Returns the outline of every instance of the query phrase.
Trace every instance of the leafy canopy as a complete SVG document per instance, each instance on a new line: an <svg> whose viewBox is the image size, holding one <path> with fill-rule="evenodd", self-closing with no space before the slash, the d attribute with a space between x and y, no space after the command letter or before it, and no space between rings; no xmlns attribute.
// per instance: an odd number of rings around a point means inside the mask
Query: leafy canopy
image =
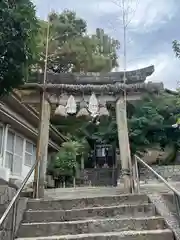
<svg viewBox="0 0 180 240"><path fill-rule="evenodd" d="M132 155L137 152L143 152L147 149L155 145L163 148L167 145L173 145L177 149L180 145L180 129L172 129L172 124L176 123L177 120L180 116L180 98L179 94L175 95L164 92L156 96L150 95L146 95L141 101L137 101L133 103L128 103L127 109L128 111L128 121L129 135L131 151ZM63 131L71 131L71 134L83 139L85 136L89 143L93 148L95 141L113 144L118 146L118 139L116 121L115 112L112 108L110 111L111 113L109 119L102 119L99 125L97 126L91 123L84 122L78 123L75 126L71 123L76 121L72 119L70 123L71 127L67 124L66 129L59 126L59 129Z"/></svg>
<svg viewBox="0 0 180 240"><path fill-rule="evenodd" d="M75 174L75 170L77 165L77 156L82 154L82 153L84 149L84 142L74 141L70 141L62 144L62 146L60 150L54 158L50 163L50 164L48 167L48 172L55 177L69 176L73 176Z"/></svg>
<svg viewBox="0 0 180 240"><path fill-rule="evenodd" d="M37 35L38 23L36 16L35 10L34 6L30 0L19 0L15 1L7 0L1 0L0 3L0 87L0 95L7 93L13 89L24 83L28 70L30 66L33 62L35 57L36 51L35 36Z"/></svg>
<svg viewBox="0 0 180 240"><path fill-rule="evenodd" d="M119 47L119 42L111 38L101 29L97 29L95 34L89 35L87 32L87 25L85 21L77 16L76 13L68 10L64 10L61 14L55 13L51 13L49 17L50 21L49 51L48 54L48 69L54 72L82 72L98 72L109 71L117 65L117 54L116 52ZM39 69L43 70L44 66L45 52L46 44L47 22L40 21L41 29L37 38L37 43L39 51L39 60L37 66Z"/></svg>
<svg viewBox="0 0 180 240"><path fill-rule="evenodd" d="M173 50L177 58L180 58L180 41L176 40L174 40L172 44Z"/></svg>

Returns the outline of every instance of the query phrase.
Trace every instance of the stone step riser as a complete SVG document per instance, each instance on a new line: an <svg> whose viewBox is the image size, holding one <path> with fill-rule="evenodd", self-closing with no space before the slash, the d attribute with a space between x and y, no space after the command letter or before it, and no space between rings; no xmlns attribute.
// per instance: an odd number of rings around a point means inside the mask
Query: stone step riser
<svg viewBox="0 0 180 240"><path fill-rule="evenodd" d="M114 190L114 191L108 189L108 190L103 191L101 190L91 191L81 191L71 192L71 190L68 191L70 192L55 192L55 193L51 195L49 192L46 196L46 197L52 199L66 199L83 198L84 196L89 197L95 197L112 196L118 196L124 193L121 191L120 193L118 190L118 192Z"/></svg>
<svg viewBox="0 0 180 240"><path fill-rule="evenodd" d="M138 219L111 219L92 221L82 221L68 222L54 223L56 222L50 223L46 223L40 224L36 223L32 224L22 224L19 233L19 237L35 237L46 236L61 235L91 233L115 232L135 230L137 231L144 230L164 229L166 228L164 222L165 221L161 218L157 218L141 219L136 218Z"/></svg>
<svg viewBox="0 0 180 240"><path fill-rule="evenodd" d="M98 197L92 198L76 199L56 200L45 200L47 201L39 200L32 200L28 202L27 210L65 210L76 209L92 207L109 206L114 206L123 204L129 205L136 204L138 205L143 204L147 204L149 201L147 196L145 195L123 195L119 196L114 196Z"/></svg>
<svg viewBox="0 0 180 240"><path fill-rule="evenodd" d="M121 207L117 206L108 207L94 208L82 209L78 209L63 211L59 210L51 211L29 211L25 212L24 219L23 223L24 222L28 223L33 222L48 222L65 221L69 221L87 219L95 219L117 217L117 218L138 217L142 217L146 216L147 217L154 216L156 215L156 211L154 206L150 204L146 205L135 206L125 206Z"/></svg>
<svg viewBox="0 0 180 240"><path fill-rule="evenodd" d="M39 238L41 239L36 238L28 239L29 240L78 240L76 239L83 240L174 240L174 238L172 232L168 231L169 232L155 233L145 233L134 235L125 235L119 234L112 236L114 235L109 236L101 234L100 236L84 236L80 237L79 234L77 238L77 236L67 237L57 237ZM16 239L19 240L25 240L25 238L20 238L22 239Z"/></svg>

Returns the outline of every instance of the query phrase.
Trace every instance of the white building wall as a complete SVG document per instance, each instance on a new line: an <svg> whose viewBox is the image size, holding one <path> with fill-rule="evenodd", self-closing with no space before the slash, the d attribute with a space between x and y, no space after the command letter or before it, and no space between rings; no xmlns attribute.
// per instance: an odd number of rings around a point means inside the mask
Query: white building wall
<svg viewBox="0 0 180 240"><path fill-rule="evenodd" d="M3 134L2 138L0 142L1 143L0 150L1 148L0 155L0 177L7 181L11 178L14 179L20 180L22 181L27 175L35 161L35 154L32 156L34 157L32 162L31 164L27 164L25 160L26 156L26 142L32 143L34 147L34 152L36 148L35 143L28 139L24 136L15 131L7 125L2 125L4 124L0 123L0 127L3 127ZM7 145L8 131L10 131L17 136L21 137L23 140L23 149L21 166L18 166L22 169L21 170L19 174L16 174L8 168L7 169L6 156L6 152L8 147ZM32 182L34 177L34 173L33 173L30 178L28 182Z"/></svg>
<svg viewBox="0 0 180 240"><path fill-rule="evenodd" d="M23 181L25 177L26 177L28 173L31 169L31 167L29 167L23 164L22 166L22 170L21 175L17 175L12 173L9 173L9 179L12 178L10 179L15 179ZM34 181L34 174L33 172L30 178L29 177L28 183L30 183ZM8 170L6 167L5 169L8 171Z"/></svg>

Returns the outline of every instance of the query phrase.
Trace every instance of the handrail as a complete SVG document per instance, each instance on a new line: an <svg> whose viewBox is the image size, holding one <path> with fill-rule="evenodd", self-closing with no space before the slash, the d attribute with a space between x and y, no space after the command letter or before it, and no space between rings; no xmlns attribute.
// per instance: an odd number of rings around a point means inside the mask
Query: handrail
<svg viewBox="0 0 180 240"><path fill-rule="evenodd" d="M23 181L20 188L18 190L14 197L12 199L7 208L0 219L0 228L1 228L4 222L8 216L8 215L16 202L22 191L27 182L35 169L37 164L38 164L38 161L36 161L34 165L32 167ZM15 236L13 235L14 233L12 229L12 231L12 236ZM11 217L14 218L14 216ZM14 212L13 215L15 214ZM13 240L13 237L12 238Z"/></svg>
<svg viewBox="0 0 180 240"><path fill-rule="evenodd" d="M146 167L158 178L172 191L179 197L180 197L180 192L172 186L160 175L151 167L146 163L139 157L136 155L135 154L135 159L139 161L137 162L139 162Z"/></svg>

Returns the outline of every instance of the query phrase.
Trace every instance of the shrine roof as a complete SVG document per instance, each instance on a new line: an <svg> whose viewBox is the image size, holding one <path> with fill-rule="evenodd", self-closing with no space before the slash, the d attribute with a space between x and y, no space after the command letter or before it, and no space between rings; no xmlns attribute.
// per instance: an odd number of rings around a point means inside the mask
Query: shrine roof
<svg viewBox="0 0 180 240"><path fill-rule="evenodd" d="M88 84L99 85L106 84L123 83L123 80L124 72L118 72L98 73L60 73L48 72L47 75L47 84L79 84L84 85ZM126 84L130 84L143 83L149 75L150 77L154 71L154 66L149 66L147 67L131 71L126 71L126 77L127 79ZM33 73L33 74L30 80L31 83L38 83L36 82L41 83L43 82L44 73Z"/></svg>

